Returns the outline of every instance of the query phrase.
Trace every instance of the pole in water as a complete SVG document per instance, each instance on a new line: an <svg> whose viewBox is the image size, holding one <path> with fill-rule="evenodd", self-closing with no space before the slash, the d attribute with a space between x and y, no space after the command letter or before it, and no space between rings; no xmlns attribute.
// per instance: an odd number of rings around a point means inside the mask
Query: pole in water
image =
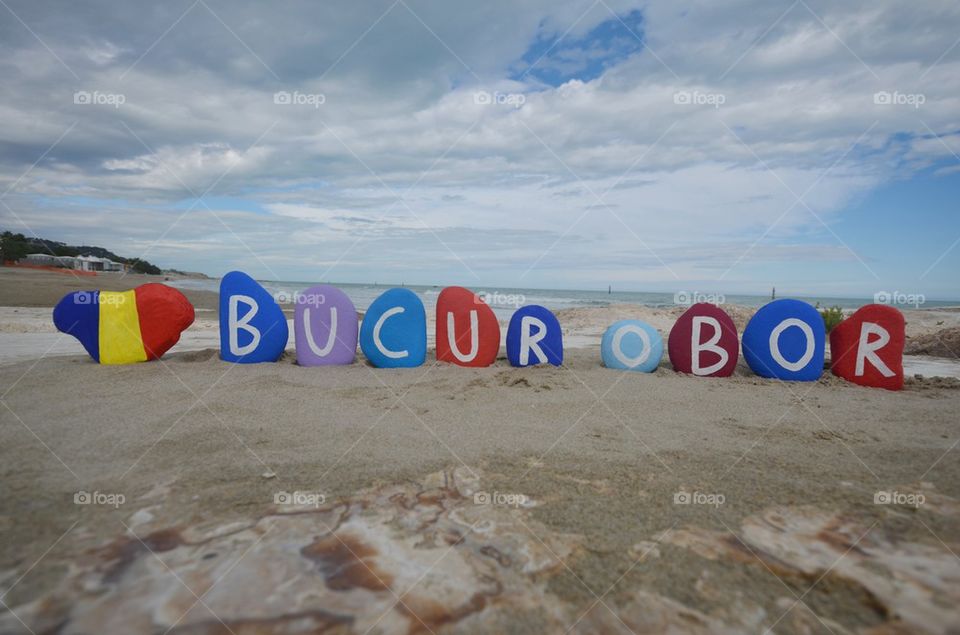
<svg viewBox="0 0 960 635"><path fill-rule="evenodd" d="M776 298L776 292L775 287L776 286L772 287L771 300L775 300Z"/></svg>
<svg viewBox="0 0 960 635"><path fill-rule="evenodd" d="M608 288L608 294L611 294L612 292L612 285L609 285Z"/></svg>

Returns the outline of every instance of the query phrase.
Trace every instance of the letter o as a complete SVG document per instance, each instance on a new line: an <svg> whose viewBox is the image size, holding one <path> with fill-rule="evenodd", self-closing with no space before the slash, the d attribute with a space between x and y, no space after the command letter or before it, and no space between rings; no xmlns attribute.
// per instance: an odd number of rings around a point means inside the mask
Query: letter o
<svg viewBox="0 0 960 635"><path fill-rule="evenodd" d="M812 329L809 324L797 318L788 318L779 323L771 332L769 339L770 353L774 360L786 370L794 372L802 370L813 358L815 350L815 337ZM794 326L800 328L806 339L806 348L802 356L795 362L788 361L782 354L779 347L779 337L787 329Z"/></svg>

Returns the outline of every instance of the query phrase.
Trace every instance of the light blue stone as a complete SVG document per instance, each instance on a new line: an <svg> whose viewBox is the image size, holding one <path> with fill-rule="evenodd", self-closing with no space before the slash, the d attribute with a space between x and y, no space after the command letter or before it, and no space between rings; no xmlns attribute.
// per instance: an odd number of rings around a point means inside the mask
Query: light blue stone
<svg viewBox="0 0 960 635"><path fill-rule="evenodd" d="M361 349L367 358L374 366L383 368L417 367L424 363L426 356L427 339L426 328L426 313L423 303L417 295L408 289L394 288L384 292L370 305L365 314L360 328L359 341Z"/></svg>
<svg viewBox="0 0 960 635"><path fill-rule="evenodd" d="M645 372L655 372L663 356L664 348L662 336L651 325L639 320L622 320L614 323L605 331L601 343L601 357L604 365L609 368Z"/></svg>

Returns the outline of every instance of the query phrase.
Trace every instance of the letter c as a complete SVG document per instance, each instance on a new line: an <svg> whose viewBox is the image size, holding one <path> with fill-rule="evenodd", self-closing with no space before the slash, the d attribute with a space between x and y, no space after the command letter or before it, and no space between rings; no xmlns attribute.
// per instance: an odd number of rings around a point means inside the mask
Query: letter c
<svg viewBox="0 0 960 635"><path fill-rule="evenodd" d="M379 351L385 356L392 359L401 359L409 356L409 350L394 351L386 348L381 339L381 330L386 320L395 315L405 312L405 308L397 306L385 311L378 319L375 324L373 331L373 338L374 344Z"/></svg>

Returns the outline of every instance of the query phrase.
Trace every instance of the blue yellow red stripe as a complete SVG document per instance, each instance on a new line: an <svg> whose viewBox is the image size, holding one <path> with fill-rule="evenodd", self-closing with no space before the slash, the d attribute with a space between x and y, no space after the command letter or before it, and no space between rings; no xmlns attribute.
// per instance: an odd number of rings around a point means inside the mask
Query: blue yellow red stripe
<svg viewBox="0 0 960 635"><path fill-rule="evenodd" d="M159 358L179 340L180 333L194 321L193 305L178 291L160 283L148 283L135 289L121 292L103 291L81 291L70 293L58 303L53 312L54 323L58 329L77 338L91 357L102 364L129 364Z"/></svg>

